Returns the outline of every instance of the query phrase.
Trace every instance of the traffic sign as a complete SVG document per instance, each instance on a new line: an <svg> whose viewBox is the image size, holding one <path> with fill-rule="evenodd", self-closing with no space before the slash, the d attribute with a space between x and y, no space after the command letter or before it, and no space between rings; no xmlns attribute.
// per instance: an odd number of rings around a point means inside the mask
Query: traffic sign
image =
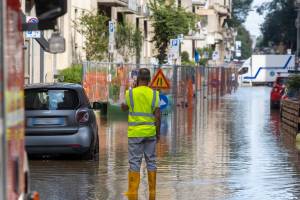
<svg viewBox="0 0 300 200"><path fill-rule="evenodd" d="M151 82L150 87L151 87L155 89L170 89L170 85L168 81L163 73L164 72L160 69L159 69L154 77Z"/></svg>
<svg viewBox="0 0 300 200"><path fill-rule="evenodd" d="M218 51L214 51L212 55L212 59L214 60L218 60L219 58L219 52Z"/></svg>
<svg viewBox="0 0 300 200"><path fill-rule="evenodd" d="M40 38L41 36L41 31L26 31L26 34L25 34L27 38ZM28 16L26 16L26 23L30 23L37 24L39 22L38 19L39 18Z"/></svg>
<svg viewBox="0 0 300 200"><path fill-rule="evenodd" d="M170 43L169 58L173 60L176 59L180 58L179 57L179 50L180 40L178 39L172 39L171 38Z"/></svg>
<svg viewBox="0 0 300 200"><path fill-rule="evenodd" d="M159 106L160 106L160 110L163 110L167 108L169 101L168 102L168 97L165 95L161 94L159 95L160 99Z"/></svg>
<svg viewBox="0 0 300 200"><path fill-rule="evenodd" d="M184 35L183 34L179 34L177 38L178 39L180 43L182 43L184 39Z"/></svg>
<svg viewBox="0 0 300 200"><path fill-rule="evenodd" d="M235 49L236 57L241 57L241 48L242 44L241 41L236 41L235 44Z"/></svg>
<svg viewBox="0 0 300 200"><path fill-rule="evenodd" d="M115 23L113 21L109 21L109 45L108 43L109 50L108 48L109 53L113 53L114 51L115 35L114 36L115 32Z"/></svg>

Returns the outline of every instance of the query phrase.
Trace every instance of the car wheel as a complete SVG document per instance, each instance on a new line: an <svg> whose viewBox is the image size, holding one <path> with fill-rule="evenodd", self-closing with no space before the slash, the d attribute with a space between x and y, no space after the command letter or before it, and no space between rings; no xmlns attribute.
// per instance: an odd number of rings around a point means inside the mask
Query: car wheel
<svg viewBox="0 0 300 200"><path fill-rule="evenodd" d="M85 153L84 154L82 157L82 159L87 160L96 160L98 159L99 149L99 145L98 134L96 138L96 142L95 140L94 145L90 147L90 149Z"/></svg>

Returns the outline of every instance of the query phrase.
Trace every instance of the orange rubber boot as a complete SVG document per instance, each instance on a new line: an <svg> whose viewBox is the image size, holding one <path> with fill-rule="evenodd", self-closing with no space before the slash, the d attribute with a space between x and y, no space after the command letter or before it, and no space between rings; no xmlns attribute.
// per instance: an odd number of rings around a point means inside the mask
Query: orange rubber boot
<svg viewBox="0 0 300 200"><path fill-rule="evenodd" d="M148 177L149 193L149 200L155 200L156 196L156 171L148 171Z"/></svg>
<svg viewBox="0 0 300 200"><path fill-rule="evenodd" d="M140 180L140 172L129 171L128 174L128 190L125 194L128 198L128 200L137 200L138 198L138 191Z"/></svg>

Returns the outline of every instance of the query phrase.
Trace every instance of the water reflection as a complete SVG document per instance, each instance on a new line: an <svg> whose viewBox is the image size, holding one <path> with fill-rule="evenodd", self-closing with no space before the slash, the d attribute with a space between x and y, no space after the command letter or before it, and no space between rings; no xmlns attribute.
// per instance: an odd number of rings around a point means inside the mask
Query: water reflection
<svg viewBox="0 0 300 200"><path fill-rule="evenodd" d="M280 132L280 120L278 112L269 111L269 88L241 88L234 94L220 98L204 98L205 91L201 91L196 98L189 98L187 106L178 105L172 114L164 115L162 119L162 136L157 148L158 162L157 200L199 200L228 199L232 200L249 199L297 199L300 195L300 176L299 172L300 156L299 151L295 147L295 141L293 137L287 137L285 133ZM100 127L100 153L99 162L69 161L57 161L53 160L43 161L34 160L30 162L32 173L32 187L40 192L43 199L102 199L109 199L113 200L126 199L122 194L127 189L127 137L126 133L127 123L124 117L109 116L108 118L101 118L99 123ZM139 195L139 200L147 200L148 192L146 169L143 165Z"/></svg>

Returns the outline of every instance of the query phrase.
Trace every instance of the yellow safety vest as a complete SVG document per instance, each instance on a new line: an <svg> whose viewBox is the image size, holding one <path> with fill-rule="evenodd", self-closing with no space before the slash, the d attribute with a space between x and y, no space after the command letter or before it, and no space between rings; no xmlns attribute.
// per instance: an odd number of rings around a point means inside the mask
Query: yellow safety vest
<svg viewBox="0 0 300 200"><path fill-rule="evenodd" d="M151 137L156 135L156 130L155 121L154 110L159 107L159 92L150 88L146 86L139 86L139 87L132 89L127 90L125 95L126 99L126 103L129 108L128 123L128 138L137 137Z"/></svg>

